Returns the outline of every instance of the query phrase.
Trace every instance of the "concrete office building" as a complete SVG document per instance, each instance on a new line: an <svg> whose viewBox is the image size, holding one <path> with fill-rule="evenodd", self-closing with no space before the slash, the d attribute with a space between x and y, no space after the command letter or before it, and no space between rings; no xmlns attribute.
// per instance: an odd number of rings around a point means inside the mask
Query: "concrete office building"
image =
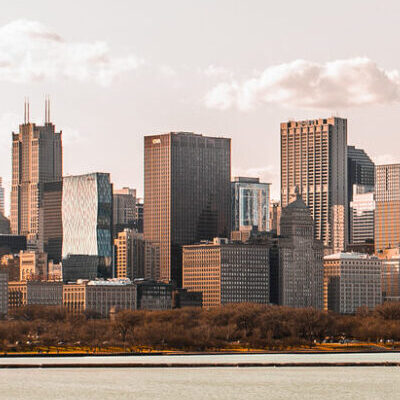
<svg viewBox="0 0 400 400"><path fill-rule="evenodd" d="M69 176L64 178L63 183L62 217L63 229L63 242L62 251L64 280L93 279L98 276L111 276L112 254L112 186L110 182L110 175L106 173L93 173L79 176ZM97 262L97 267L92 266ZM95 268L95 276L92 275ZM85 268L80 271L80 267Z"/></svg>
<svg viewBox="0 0 400 400"><path fill-rule="evenodd" d="M212 242L183 246L183 287L189 291L202 292L203 296L203 307L214 307L230 303L251 302L265 304L269 304L269 250L267 246L236 243L229 243L227 239L216 239Z"/></svg>
<svg viewBox="0 0 400 400"><path fill-rule="evenodd" d="M400 164L391 164L387 165L376 165L375 194L376 207L375 212L375 251L378 252L390 248L400 247Z"/></svg>
<svg viewBox="0 0 400 400"><path fill-rule="evenodd" d="M348 224L347 163L347 119L332 117L325 119L298 121L289 121L281 124L281 204L283 208L296 198L296 191L298 191L306 204L310 208L312 217L314 221L314 230L315 238L322 241L324 245L334 252L345 250L348 238L347 228Z"/></svg>
<svg viewBox="0 0 400 400"><path fill-rule="evenodd" d="M271 247L270 255L271 269L271 303L293 307L313 307L319 309L323 309L323 247L322 242L314 238L314 223L309 209L298 194L298 198L283 209L280 220L280 236Z"/></svg>
<svg viewBox="0 0 400 400"><path fill-rule="evenodd" d="M231 220L231 203L230 180L231 170L230 139L204 136L185 132L172 132L164 135L145 136L144 145L144 239L151 244L159 247L159 263L150 278L167 282L174 281L181 287L182 275L182 245L192 244L202 240L209 240L217 236L229 237Z"/></svg>
<svg viewBox="0 0 400 400"><path fill-rule="evenodd" d="M381 272L382 262L378 257L365 254L349 253L337 253L324 257L324 309L343 314L353 314L361 307L367 307L371 309L382 303L381 282Z"/></svg>
<svg viewBox="0 0 400 400"><path fill-rule="evenodd" d="M381 259L382 263L381 277L382 281L382 297L383 301L400 301L400 248L396 247L398 248L386 249L376 255Z"/></svg>
<svg viewBox="0 0 400 400"><path fill-rule="evenodd" d="M375 203L374 186L358 185L353 185L353 199L350 203L350 238L349 242L352 244L360 244L368 242L373 242L374 238Z"/></svg>
<svg viewBox="0 0 400 400"><path fill-rule="evenodd" d="M0 270L0 318L4 317L8 312L8 275L7 273Z"/></svg>
<svg viewBox="0 0 400 400"><path fill-rule="evenodd" d="M12 133L12 177L11 200L11 230L13 234L26 236L30 247L43 252L43 236L41 232L43 225L40 220L43 197L43 184L47 182L60 182L62 178L62 132L55 132L55 126L50 121L50 104L46 99L45 122L43 126L38 126L29 121L29 103L25 103L25 122L19 126L19 133Z"/></svg>
<svg viewBox="0 0 400 400"><path fill-rule="evenodd" d="M114 240L115 252L115 274L117 278L128 278L132 280L139 278L144 278L145 243L143 239L143 234L138 233L134 230L130 229L124 229L124 231L118 233L118 237Z"/></svg>
<svg viewBox="0 0 400 400"><path fill-rule="evenodd" d="M231 183L232 199L232 225L231 227L232 231L239 231L243 229L252 229L260 231L269 231L270 184L271 183L260 183L259 178L235 177L235 180Z"/></svg>

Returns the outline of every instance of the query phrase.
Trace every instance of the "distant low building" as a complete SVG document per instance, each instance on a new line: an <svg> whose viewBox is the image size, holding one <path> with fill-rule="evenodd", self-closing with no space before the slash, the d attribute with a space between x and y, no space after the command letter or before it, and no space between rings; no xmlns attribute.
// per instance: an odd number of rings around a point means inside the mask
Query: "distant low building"
<svg viewBox="0 0 400 400"><path fill-rule="evenodd" d="M269 250L267 246L238 243L232 243L227 240L220 240L216 239L212 242L183 246L183 287L189 291L202 292L203 296L203 307L214 307L230 303L251 302L265 304L269 304Z"/></svg>
<svg viewBox="0 0 400 400"><path fill-rule="evenodd" d="M173 308L198 307L202 307L202 292L192 292L185 289L175 289L172 294L173 298Z"/></svg>
<svg viewBox="0 0 400 400"><path fill-rule="evenodd" d="M348 253L337 253L324 257L324 309L343 314L354 314L358 308L365 307L372 309L382 303L381 282L381 275L382 261L375 256L370 256L366 254Z"/></svg>
<svg viewBox="0 0 400 400"><path fill-rule="evenodd" d="M136 285L132 283L129 279L124 280L120 279L111 279L109 280L81 281L74 283L65 284L63 287L63 305L70 313L93 312L98 313L102 318L107 318L113 308L119 310L129 309L136 310Z"/></svg>
<svg viewBox="0 0 400 400"><path fill-rule="evenodd" d="M172 285L161 282L158 282L150 280L136 280L135 283L137 287L137 308L143 310L166 310L172 308Z"/></svg>
<svg viewBox="0 0 400 400"><path fill-rule="evenodd" d="M8 282L9 309L13 309L24 306L29 305L58 306L62 306L62 283L60 282L23 281L25 282Z"/></svg>

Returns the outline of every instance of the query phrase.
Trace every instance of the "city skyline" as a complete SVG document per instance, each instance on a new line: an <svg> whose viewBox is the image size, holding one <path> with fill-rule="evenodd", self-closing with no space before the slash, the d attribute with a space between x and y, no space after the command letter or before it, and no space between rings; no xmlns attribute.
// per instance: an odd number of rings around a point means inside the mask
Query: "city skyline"
<svg viewBox="0 0 400 400"><path fill-rule="evenodd" d="M122 2L114 7L114 18L110 18L105 3L88 1L81 5L56 6L47 1L38 1L33 10L25 3L7 5L4 15L0 17L0 56L8 54L7 65L0 68L0 88L9 95L0 101L0 119L1 139L0 168L7 190L6 200L8 204L11 171L8 132L16 129L22 118L22 99L29 94L31 101L31 119L41 124L42 99L46 93L51 94L53 119L64 134L65 158L65 174L87 173L100 170L110 172L116 187L137 187L139 196L143 195L142 142L144 135L174 131L192 131L207 135L231 137L234 144L232 151L233 176L259 176L262 181L271 183L272 199L279 198L279 160L276 150L279 145L279 122L290 119L313 119L322 116L339 115L349 120L349 145L356 145L366 150L376 164L398 160L396 153L384 144L393 137L390 128L397 123L397 79L400 60L396 53L380 46L398 33L396 21L387 15L397 15L400 6L395 1L380 5L377 1L366 4L356 1L349 4L339 1L328 14L318 2L310 1L310 8L290 3L291 14L286 13L288 2L276 5L255 1L253 7L225 2L186 5L179 1L170 1L168 6L154 3ZM356 89L353 97L339 85L333 85L332 96L316 108L316 102L302 101L302 92L290 86L291 97L280 96L277 89L286 87L288 74L298 81L298 70L318 81L330 73L340 83L365 79L366 90ZM274 87L251 88L251 99L243 100L244 89L251 79L258 85L275 73L282 78ZM327 25L334 26L340 20L341 29L323 29L316 36L311 25L304 26L302 16L314 20L323 17ZM95 7L97 16L81 26L82 17ZM96 152L85 158L87 146L96 139ZM352 16L362 4L364 20L356 21ZM370 140L379 128L382 140L376 143ZM71 33L69 20L77 18L77 28ZM347 36L344 32L354 29L360 34ZM30 67L25 58L27 54L32 56L33 63ZM79 58L66 57L76 49ZM81 54L86 52L93 57L89 60ZM133 165L129 170L121 166L127 163ZM222 17L225 23L222 33L220 22ZM46 55L49 48L51 58L49 63ZM269 99L263 98L266 89ZM371 30L367 26L380 26ZM333 101L335 96L343 101Z"/></svg>

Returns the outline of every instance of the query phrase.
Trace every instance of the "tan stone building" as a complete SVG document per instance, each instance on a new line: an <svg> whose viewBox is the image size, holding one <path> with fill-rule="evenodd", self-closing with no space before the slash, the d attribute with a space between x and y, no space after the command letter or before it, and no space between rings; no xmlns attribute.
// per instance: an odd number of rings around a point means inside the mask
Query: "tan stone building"
<svg viewBox="0 0 400 400"><path fill-rule="evenodd" d="M281 201L282 209L294 200L298 191L310 210L314 222L314 230L315 238L322 241L324 245L334 252L343 251L346 247L348 235L347 154L347 119L333 117L325 119L298 121L290 121L281 123Z"/></svg>
<svg viewBox="0 0 400 400"><path fill-rule="evenodd" d="M144 276L145 243L143 239L143 235L131 229L124 229L124 231L118 233L117 237L114 241L116 255L115 272L117 278L128 278L132 280L145 277Z"/></svg>
<svg viewBox="0 0 400 400"><path fill-rule="evenodd" d="M21 251L19 255L20 265L20 281L33 280L48 280L48 266L47 253L44 253L33 250L27 250L25 251Z"/></svg>
<svg viewBox="0 0 400 400"><path fill-rule="evenodd" d="M202 292L203 296L203 307L214 307L230 303L250 302L268 304L269 300L269 248L264 245L255 245L236 243L229 243L225 238L225 241L214 240L214 242L187 246L183 246L183 287L189 291Z"/></svg>
<svg viewBox="0 0 400 400"><path fill-rule="evenodd" d="M400 301L400 248L396 248L383 250L376 255L381 259L382 263L381 277L382 281L382 293L383 301Z"/></svg>
<svg viewBox="0 0 400 400"><path fill-rule="evenodd" d="M136 310L136 285L132 283L129 279L111 279L106 281L102 280L94 281L79 281L76 283L71 283L63 285L63 305L70 313L78 313L86 311L90 311L98 313L102 317L108 317L111 309L115 308L119 310L127 309Z"/></svg>
<svg viewBox="0 0 400 400"><path fill-rule="evenodd" d="M351 253L337 253L324 257L324 309L343 314L353 314L361 307L368 307L370 310L382 303L382 296L381 287L382 283L381 276L382 262L378 257L365 254Z"/></svg>

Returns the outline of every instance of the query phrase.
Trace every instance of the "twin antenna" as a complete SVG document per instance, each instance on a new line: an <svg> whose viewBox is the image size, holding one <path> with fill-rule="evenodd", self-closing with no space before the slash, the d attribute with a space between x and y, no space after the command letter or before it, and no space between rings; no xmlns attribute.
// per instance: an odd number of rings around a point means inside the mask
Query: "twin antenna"
<svg viewBox="0 0 400 400"><path fill-rule="evenodd" d="M30 122L30 118L29 113L30 115L30 109L29 98L25 98L24 103L24 123L27 124ZM46 95L45 100L45 124L46 124L50 123L50 97Z"/></svg>

